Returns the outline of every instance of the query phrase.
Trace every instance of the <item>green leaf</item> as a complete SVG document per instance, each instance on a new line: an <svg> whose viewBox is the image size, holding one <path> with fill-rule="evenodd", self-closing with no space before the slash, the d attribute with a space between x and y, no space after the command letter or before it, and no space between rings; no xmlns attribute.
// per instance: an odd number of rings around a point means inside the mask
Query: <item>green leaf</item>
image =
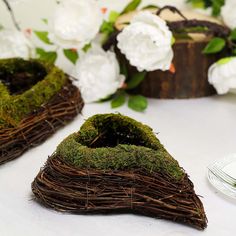
<svg viewBox="0 0 236 236"><path fill-rule="evenodd" d="M48 32L44 31L34 31L35 35L42 41L47 44L53 45L52 44L49 39L48 36Z"/></svg>
<svg viewBox="0 0 236 236"><path fill-rule="evenodd" d="M230 38L232 40L236 40L236 29L235 29L231 31Z"/></svg>
<svg viewBox="0 0 236 236"><path fill-rule="evenodd" d="M159 7L155 5L146 5L148 6L144 6L142 9L142 10L155 8L156 9L160 8Z"/></svg>
<svg viewBox="0 0 236 236"><path fill-rule="evenodd" d="M104 20L100 28L100 32L103 33L105 33L109 35L110 34L114 32L114 26L112 22L109 22Z"/></svg>
<svg viewBox="0 0 236 236"><path fill-rule="evenodd" d="M227 58L223 58L218 61L217 62L218 65L222 65L226 64L232 60L234 58L230 57L225 57Z"/></svg>
<svg viewBox="0 0 236 236"><path fill-rule="evenodd" d="M119 13L115 11L111 11L109 15L109 22L114 23L116 21L120 14Z"/></svg>
<svg viewBox="0 0 236 236"><path fill-rule="evenodd" d="M188 2L192 2L191 3L194 8L198 8L203 9L205 8L205 4L203 0L188 0Z"/></svg>
<svg viewBox="0 0 236 236"><path fill-rule="evenodd" d="M42 18L43 23L48 24L48 19L44 18Z"/></svg>
<svg viewBox="0 0 236 236"><path fill-rule="evenodd" d="M232 52L233 55L236 55L236 50L235 48Z"/></svg>
<svg viewBox="0 0 236 236"><path fill-rule="evenodd" d="M117 108L121 106L124 105L124 104L126 100L126 98L125 93L121 93L116 96L115 97L111 102L111 107L114 108L112 109Z"/></svg>
<svg viewBox="0 0 236 236"><path fill-rule="evenodd" d="M88 44L86 44L83 48L82 50L86 53L92 46L92 44L90 43Z"/></svg>
<svg viewBox="0 0 236 236"><path fill-rule="evenodd" d="M217 38L213 38L207 45L204 49L203 52L205 54L210 54L217 53L221 51L222 51L226 44L225 40L222 38L221 38L215 37Z"/></svg>
<svg viewBox="0 0 236 236"><path fill-rule="evenodd" d="M224 5L225 1L226 0L216 0L212 1L212 15L214 16L218 16L220 14L222 6Z"/></svg>
<svg viewBox="0 0 236 236"><path fill-rule="evenodd" d="M172 35L171 41L171 45L174 45L176 41L175 37L173 36Z"/></svg>
<svg viewBox="0 0 236 236"><path fill-rule="evenodd" d="M186 33L174 33L173 35L176 40L184 40L182 39L189 40L194 40Z"/></svg>
<svg viewBox="0 0 236 236"><path fill-rule="evenodd" d="M79 57L78 52L72 49L64 49L63 52L66 58L72 62L74 64L75 64Z"/></svg>
<svg viewBox="0 0 236 236"><path fill-rule="evenodd" d="M140 4L142 0L134 0L130 2L124 9L121 14L128 13L128 12L136 10L137 8Z"/></svg>
<svg viewBox="0 0 236 236"><path fill-rule="evenodd" d="M121 62L120 65L120 73L126 77L124 78L128 78L128 70L125 62Z"/></svg>
<svg viewBox="0 0 236 236"><path fill-rule="evenodd" d="M128 107L136 111L140 112L144 111L147 107L148 106L148 102L146 98L140 95L135 95L137 96L131 96L129 99L128 103Z"/></svg>
<svg viewBox="0 0 236 236"><path fill-rule="evenodd" d="M139 72L133 75L132 77L127 84L127 89L132 89L138 86L144 79L147 73L146 72L146 71L142 72Z"/></svg>
<svg viewBox="0 0 236 236"><path fill-rule="evenodd" d="M44 49L40 48L36 48L36 53L38 58L54 64L57 58L57 53L54 51L45 51Z"/></svg>
<svg viewBox="0 0 236 236"><path fill-rule="evenodd" d="M3 25L0 24L0 31L4 29Z"/></svg>
<svg viewBox="0 0 236 236"><path fill-rule="evenodd" d="M114 96L114 94L110 95L109 95L97 101L98 103L102 103L112 100Z"/></svg>
<svg viewBox="0 0 236 236"><path fill-rule="evenodd" d="M208 28L206 27L200 26L197 26L193 27L189 27L183 30L183 32L190 33L203 33L208 31Z"/></svg>

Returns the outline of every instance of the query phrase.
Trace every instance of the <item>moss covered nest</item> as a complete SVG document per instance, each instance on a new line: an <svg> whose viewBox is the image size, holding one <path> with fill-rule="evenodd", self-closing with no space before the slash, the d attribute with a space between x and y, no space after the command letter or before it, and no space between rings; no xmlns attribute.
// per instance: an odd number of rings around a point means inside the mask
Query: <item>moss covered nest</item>
<svg viewBox="0 0 236 236"><path fill-rule="evenodd" d="M172 158L170 154L166 150L153 133L151 128L126 116L118 114L99 114L88 119L82 126L79 132L73 134L68 137L58 146L54 156L58 156L74 166L80 168L93 168L101 170L112 170L143 169L150 172L154 171L166 173L173 178L179 180L184 176L184 172L176 160Z"/></svg>
<svg viewBox="0 0 236 236"><path fill-rule="evenodd" d="M46 103L61 89L66 82L68 78L60 69L53 65L42 61L33 59L28 61L18 58L6 59L0 60L0 128L13 127L17 126L19 122L29 114L33 112Z"/></svg>

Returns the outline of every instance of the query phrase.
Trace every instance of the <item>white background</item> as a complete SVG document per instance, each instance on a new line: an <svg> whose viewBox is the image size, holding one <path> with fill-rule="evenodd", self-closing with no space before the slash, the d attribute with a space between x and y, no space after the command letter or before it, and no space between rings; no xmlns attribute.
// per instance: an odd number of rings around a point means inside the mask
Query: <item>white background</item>
<svg viewBox="0 0 236 236"><path fill-rule="evenodd" d="M125 107L117 110L111 110L109 103L85 105L82 116L78 116L71 124L61 130L41 146L34 148L18 159L7 164L0 166L0 236L95 236L173 236L187 236L191 235L214 236L235 236L236 201L227 198L211 187L206 178L207 166L216 160L230 153L236 152L236 96L228 95L192 100L159 100L149 99L149 107L145 113L137 113ZM40 206L32 200L31 183L46 160L56 147L67 135L78 130L85 119L96 113L116 112L128 115L153 127L155 132L161 132L158 136L169 151L185 169L194 183L197 194L201 195L209 222L207 229L203 232L185 226L162 220L139 216L131 215L97 216L83 216L58 213ZM55 4L53 0L28 0L24 3L20 3L14 7L17 17L24 28L32 27L37 28L44 27L40 19L49 17ZM0 3L0 21L4 26L11 27L11 23L3 5ZM116 1L106 1L111 5L115 4L122 5L128 1L122 0Z"/></svg>
<svg viewBox="0 0 236 236"><path fill-rule="evenodd" d="M45 25L41 22L40 18L49 18L52 16L53 10L56 5L56 0L8 0L9 2L12 1L12 7L20 24L24 28L35 28L39 29L41 28L45 28ZM120 11L131 1L129 0L97 0L101 7L108 7L108 9L113 9ZM185 0L143 0L141 5L155 4L161 6L164 4L173 4L180 7L183 7ZM13 27L8 13L4 5L1 0L0 1L0 23L6 27Z"/></svg>

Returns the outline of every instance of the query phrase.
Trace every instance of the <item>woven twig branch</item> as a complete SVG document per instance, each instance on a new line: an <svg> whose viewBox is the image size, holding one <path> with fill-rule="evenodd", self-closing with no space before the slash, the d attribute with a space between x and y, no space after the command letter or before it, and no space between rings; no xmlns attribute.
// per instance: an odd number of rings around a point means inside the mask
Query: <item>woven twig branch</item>
<svg viewBox="0 0 236 236"><path fill-rule="evenodd" d="M194 191L193 185L184 171L179 165L177 161L168 153L149 127L142 124L128 117L117 114L100 114L87 119L85 123L81 127L80 131L69 136L60 143L53 155L48 160L44 168L42 168L32 184L32 190L37 200L41 203L56 210L64 212L70 212L82 214L87 213L113 213L128 212L141 214L158 218L166 219L187 224L202 230L207 226L207 221L202 203Z"/></svg>
<svg viewBox="0 0 236 236"><path fill-rule="evenodd" d="M5 128L0 130L0 164L2 164L18 157L23 153L30 148L38 145L43 142L60 128L73 119L77 114L81 112L83 105L83 101L80 93L78 89L69 81L63 88L62 88L60 92L55 95L48 103L43 105L40 109L31 114L23 120L20 123L17 127L9 128Z"/></svg>
<svg viewBox="0 0 236 236"><path fill-rule="evenodd" d="M62 212L67 212L83 214L92 213L116 213L127 212L140 214L148 216L170 220L190 225L198 229L204 229L207 225L207 219L205 215L203 205L194 191L192 182L188 178L186 174L181 181L173 181L170 176L159 173L148 174L142 170L118 171L101 171L94 169L78 169L69 165L58 157L51 157L44 168L39 173L32 184L32 189L38 201L46 206Z"/></svg>
<svg viewBox="0 0 236 236"><path fill-rule="evenodd" d="M17 22L13 11L8 1L7 0L3 0L3 1L7 8L11 16L12 20L13 23L16 29L20 31L21 30L20 27Z"/></svg>

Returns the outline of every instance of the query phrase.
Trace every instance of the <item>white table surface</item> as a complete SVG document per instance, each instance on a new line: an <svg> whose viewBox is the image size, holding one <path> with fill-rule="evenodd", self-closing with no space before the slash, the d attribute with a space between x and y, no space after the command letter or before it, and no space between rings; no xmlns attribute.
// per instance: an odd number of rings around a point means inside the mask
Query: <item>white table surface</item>
<svg viewBox="0 0 236 236"><path fill-rule="evenodd" d="M86 105L83 111L83 115L79 116L71 123L57 133L42 145L29 151L18 159L4 165L0 166L0 236L95 236L187 236L191 235L214 236L230 236L235 235L236 201L223 196L209 184L206 175L207 166L214 161L230 153L236 152L236 95L221 96L191 100L149 100L149 107L145 113L137 113L130 110L125 106L117 110L111 110L109 103ZM187 226L174 223L168 221L133 215L89 216L62 214L42 207L32 200L31 183L46 160L56 147L67 135L78 130L86 118L97 113L118 112L134 118L153 127L155 132L160 132L158 136L167 149L179 162L189 175L195 186L196 193L203 196L202 200L204 204L209 223L207 229L202 232Z"/></svg>

